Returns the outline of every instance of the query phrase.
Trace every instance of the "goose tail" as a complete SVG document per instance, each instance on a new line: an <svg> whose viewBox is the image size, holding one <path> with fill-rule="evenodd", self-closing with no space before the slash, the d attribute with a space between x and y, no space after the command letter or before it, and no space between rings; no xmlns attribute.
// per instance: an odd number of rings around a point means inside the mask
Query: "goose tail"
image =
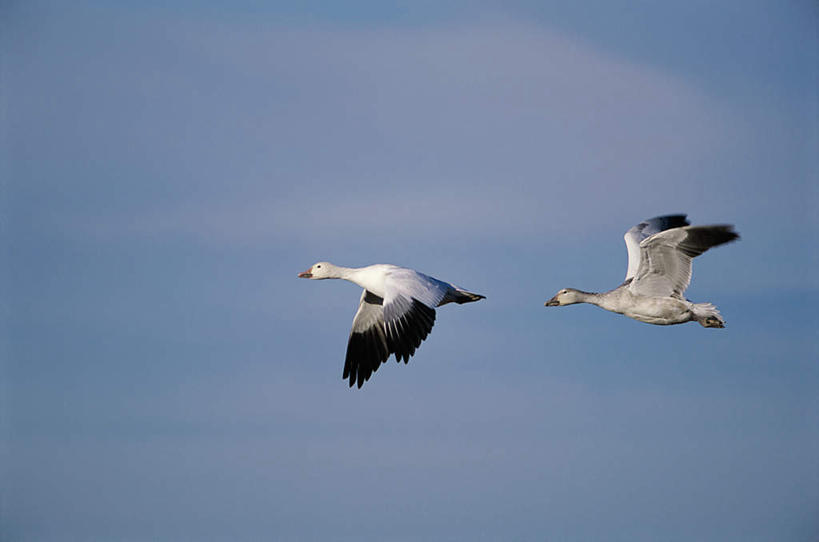
<svg viewBox="0 0 819 542"><path fill-rule="evenodd" d="M696 321L706 328L725 328L725 321L722 317L718 309L711 303L697 303L692 305L691 309L694 315Z"/></svg>
<svg viewBox="0 0 819 542"><path fill-rule="evenodd" d="M461 304L478 301L485 298L485 296L467 291L460 288L455 288L450 294L453 299L450 300L456 303Z"/></svg>

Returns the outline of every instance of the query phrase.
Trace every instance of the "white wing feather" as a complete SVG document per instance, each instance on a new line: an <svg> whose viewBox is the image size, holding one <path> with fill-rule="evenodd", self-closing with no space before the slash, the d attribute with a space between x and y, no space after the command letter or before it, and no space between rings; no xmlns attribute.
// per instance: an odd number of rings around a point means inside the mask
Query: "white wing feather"
<svg viewBox="0 0 819 542"><path fill-rule="evenodd" d="M414 270L405 268L396 268L387 273L385 281L385 296L384 300L385 308L395 299L402 297L409 299L416 299L428 307L433 308L438 306L452 286L444 282Z"/></svg>

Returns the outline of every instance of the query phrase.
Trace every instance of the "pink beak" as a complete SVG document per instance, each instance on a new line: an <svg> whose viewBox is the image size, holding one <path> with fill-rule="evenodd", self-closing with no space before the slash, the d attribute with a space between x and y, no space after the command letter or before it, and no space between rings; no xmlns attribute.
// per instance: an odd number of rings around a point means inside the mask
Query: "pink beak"
<svg viewBox="0 0 819 542"><path fill-rule="evenodd" d="M299 277L297 278L311 278L312 276L312 267L307 270L307 271L299 273L297 276Z"/></svg>

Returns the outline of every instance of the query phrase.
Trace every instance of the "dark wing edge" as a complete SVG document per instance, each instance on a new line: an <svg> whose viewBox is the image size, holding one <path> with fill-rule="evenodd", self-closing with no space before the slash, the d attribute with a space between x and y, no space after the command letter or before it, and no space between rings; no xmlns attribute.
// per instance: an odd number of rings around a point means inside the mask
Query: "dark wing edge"
<svg viewBox="0 0 819 542"><path fill-rule="evenodd" d="M414 298L408 300L403 297L398 297L391 302L390 306L385 307L385 325L387 342L390 352L395 354L396 362L402 360L406 363L430 332L434 324L436 316L435 310Z"/></svg>
<svg viewBox="0 0 819 542"><path fill-rule="evenodd" d="M366 290L362 295L361 302L349 337L342 379L348 379L350 388L356 385L359 389L393 352L397 362L402 360L406 363L430 332L434 324L436 316L435 310L414 298L408 300L402 296L392 301L386 316L382 298Z"/></svg>
<svg viewBox="0 0 819 542"><path fill-rule="evenodd" d="M646 239L660 232L675 228L689 226L690 224L686 214L674 214L672 215L663 215L647 219L634 226L627 231L624 236L625 243L627 247L628 259L628 265L625 280L627 281L632 278L637 274L641 261L641 255L640 244Z"/></svg>
<svg viewBox="0 0 819 542"><path fill-rule="evenodd" d="M646 220L639 225L643 227L643 233L648 236L670 229L678 227L682 227L690 225L686 214L676 214L672 215L666 215L654 217Z"/></svg>
<svg viewBox="0 0 819 542"><path fill-rule="evenodd" d="M383 309L383 298L365 290L362 296L359 308L354 319L348 342L342 379L349 379L349 387L356 385L359 389L389 356L390 352L384 330Z"/></svg>
<svg viewBox="0 0 819 542"><path fill-rule="evenodd" d="M691 258L701 255L709 249L739 239L739 234L735 231L733 225L726 224L699 226L686 227L687 237L680 242L677 248L682 252Z"/></svg>
<svg viewBox="0 0 819 542"><path fill-rule="evenodd" d="M673 215L663 215L644 220L631 228L626 232L626 236L630 236L639 244L643 240L655 234L666 230L690 225L686 214L675 214Z"/></svg>
<svg viewBox="0 0 819 542"><path fill-rule="evenodd" d="M734 230L732 225L689 226L671 231L665 230L641 242L641 260L636 277L630 287L633 292L652 296L663 296L667 295L682 298L691 281L693 259L711 248L739 239L739 235Z"/></svg>

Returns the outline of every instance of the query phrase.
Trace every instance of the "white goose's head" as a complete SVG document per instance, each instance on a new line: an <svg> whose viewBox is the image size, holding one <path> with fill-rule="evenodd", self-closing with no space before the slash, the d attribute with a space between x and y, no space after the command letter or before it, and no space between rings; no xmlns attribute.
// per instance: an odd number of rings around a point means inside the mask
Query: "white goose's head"
<svg viewBox="0 0 819 542"><path fill-rule="evenodd" d="M306 271L298 274L298 278L305 278L317 280L322 279L335 278L339 277L336 272L337 267L328 262L319 262L314 264Z"/></svg>
<svg viewBox="0 0 819 542"><path fill-rule="evenodd" d="M543 304L546 306L564 306L582 302L581 295L582 297L583 292L572 288L564 288L548 301Z"/></svg>

